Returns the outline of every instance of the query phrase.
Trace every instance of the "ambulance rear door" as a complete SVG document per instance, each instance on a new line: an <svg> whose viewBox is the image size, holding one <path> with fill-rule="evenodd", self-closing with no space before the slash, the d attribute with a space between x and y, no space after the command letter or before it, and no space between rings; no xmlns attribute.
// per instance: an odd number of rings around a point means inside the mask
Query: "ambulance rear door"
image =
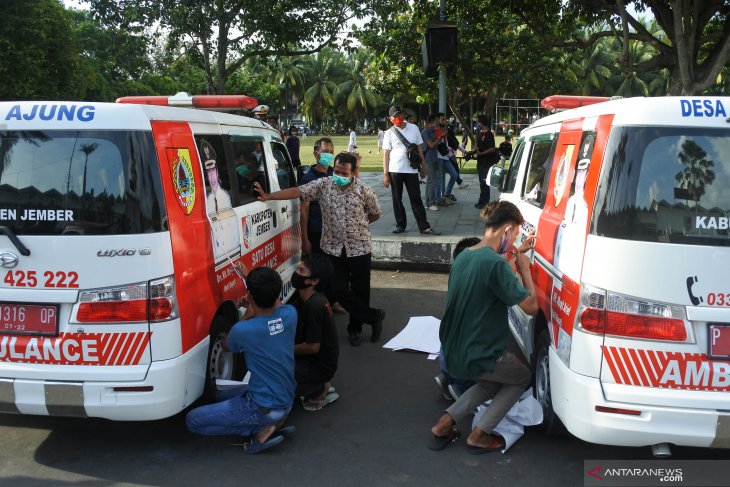
<svg viewBox="0 0 730 487"><path fill-rule="evenodd" d="M0 103L0 193L0 377L15 380L15 389L36 387L35 381L138 381L145 378L150 362L150 295L160 284L159 279L172 274L172 260L169 235L165 230L166 208L149 120L138 108L104 104L38 103ZM43 397L42 383L38 398Z"/></svg>
<svg viewBox="0 0 730 487"><path fill-rule="evenodd" d="M712 126L619 126L612 129L607 148L590 235L587 240L583 277L591 296L586 302L595 303L581 314L581 326L585 331L605 334L601 380L606 399L627 403L716 410L727 410L730 403L730 283L728 276L730 254L730 131L722 117ZM730 438L730 429L724 436Z"/></svg>

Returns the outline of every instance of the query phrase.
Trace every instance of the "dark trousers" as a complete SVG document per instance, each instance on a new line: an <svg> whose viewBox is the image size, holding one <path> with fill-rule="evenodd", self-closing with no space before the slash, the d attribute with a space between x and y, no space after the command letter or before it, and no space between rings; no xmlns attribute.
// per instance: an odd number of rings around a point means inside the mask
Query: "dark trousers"
<svg viewBox="0 0 730 487"><path fill-rule="evenodd" d="M421 197L418 173L398 173L390 172L390 184L392 195L394 214L397 226L405 229L407 224L406 212L402 202L403 190L404 184L407 191L413 213L420 231L427 230L430 226L427 220L425 208Z"/></svg>
<svg viewBox="0 0 730 487"><path fill-rule="evenodd" d="M308 231L308 238L311 245L311 251L314 255L314 253L318 253L322 254L321 245L320 247L322 235L321 232L316 232Z"/></svg>
<svg viewBox="0 0 730 487"><path fill-rule="evenodd" d="M371 253L353 257L348 257L343 249L342 254L337 257L328 254L334 268L334 273L331 285L332 296L331 300L336 301L349 313L350 321L347 329L348 333L361 333L363 323L375 323L379 317L377 310L370 307Z"/></svg>
<svg viewBox="0 0 730 487"><path fill-rule="evenodd" d="M479 199L477 205L485 205L489 203L490 197L490 188L488 184L487 186L486 179L489 174L492 165L485 163L477 163L478 176L480 185L480 194Z"/></svg>

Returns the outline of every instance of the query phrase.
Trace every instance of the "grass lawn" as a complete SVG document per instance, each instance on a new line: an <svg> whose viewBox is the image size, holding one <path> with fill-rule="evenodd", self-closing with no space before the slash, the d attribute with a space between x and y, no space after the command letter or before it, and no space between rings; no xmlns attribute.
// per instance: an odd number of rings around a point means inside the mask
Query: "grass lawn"
<svg viewBox="0 0 730 487"><path fill-rule="evenodd" d="M362 160L361 167L361 171L366 172L382 172L382 153L378 153L377 140L376 136L357 135L357 139L358 147L357 151L361 154ZM305 138L300 136L301 144L301 150L300 155L301 159L304 164L310 164L314 163L313 154L313 144L321 136L311 135ZM335 148L335 154L342 151L346 151L349 140L349 136L339 135L341 136L329 136L333 141ZM476 174L476 160L470 160L463 165L461 171L468 174ZM498 138L497 145L503 141Z"/></svg>

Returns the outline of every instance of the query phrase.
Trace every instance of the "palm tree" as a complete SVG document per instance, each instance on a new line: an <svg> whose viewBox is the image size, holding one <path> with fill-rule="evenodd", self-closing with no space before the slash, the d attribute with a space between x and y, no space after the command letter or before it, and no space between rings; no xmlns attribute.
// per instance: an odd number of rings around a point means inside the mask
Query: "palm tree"
<svg viewBox="0 0 730 487"><path fill-rule="evenodd" d="M326 108L334 106L335 101L334 92L337 87L336 83L331 79L335 73L336 63L334 52L329 50L323 50L309 58L307 69L309 81L309 87L304 94L304 109L309 118L313 121L315 126L321 126L324 118Z"/></svg>
<svg viewBox="0 0 730 487"><path fill-rule="evenodd" d="M581 85L582 89L582 95L588 95L600 93L605 81L612 76L611 67L616 57L615 53L611 52L611 43L604 39L593 44L591 48L575 52L571 57L568 65L567 74ZM586 37L592 35L595 31L587 30ZM606 27L602 26L598 30L602 30Z"/></svg>
<svg viewBox="0 0 730 487"><path fill-rule="evenodd" d="M283 99L282 105L284 108L286 120L282 121L286 126L291 118L289 115L289 107L292 96L299 97L303 91L306 72L305 63L305 59L300 56L281 56L274 59L273 64L268 67L271 72L273 82L286 86L282 93Z"/></svg>
<svg viewBox="0 0 730 487"><path fill-rule="evenodd" d="M339 102L345 101L347 111L356 121L362 113L367 115L371 109L377 108L379 104L378 97L370 87L366 77L368 68L369 56L365 51L361 50L356 52L354 56L350 58L348 79L338 85L334 92L335 99Z"/></svg>
<svg viewBox="0 0 730 487"><path fill-rule="evenodd" d="M706 193L706 187L714 182L715 178L714 165L714 161L707 159L707 153L693 139L686 139L682 145L682 150L677 156L680 162L686 167L675 175L675 179L681 188L685 188L694 201L696 207L701 197Z"/></svg>

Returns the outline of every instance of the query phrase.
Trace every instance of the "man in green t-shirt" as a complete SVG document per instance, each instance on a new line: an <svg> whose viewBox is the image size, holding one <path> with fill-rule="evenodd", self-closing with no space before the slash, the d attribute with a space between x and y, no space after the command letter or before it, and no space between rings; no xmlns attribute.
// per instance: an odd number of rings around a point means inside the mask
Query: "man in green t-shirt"
<svg viewBox="0 0 730 487"><path fill-rule="evenodd" d="M517 270L522 280L522 284L503 255L510 249L524 220L516 206L508 201L489 203L481 213L487 227L480 243L463 251L455 261L450 272L445 310L440 329L440 337L449 374L456 378L473 380L477 383L459 397L453 405L446 410L432 430L434 437L429 448L440 450L460 436L454 425L473 412L477 406L492 398L491 404L467 439L467 447L471 453L482 453L504 449L504 441L499 437L491 434L496 426L517 401L530 381L530 370L512 354L506 351L506 343L509 333L507 310L511 305L518 305L526 314L535 315L538 308L530 270L530 260L525 254L512 249L509 257L515 256Z"/></svg>

